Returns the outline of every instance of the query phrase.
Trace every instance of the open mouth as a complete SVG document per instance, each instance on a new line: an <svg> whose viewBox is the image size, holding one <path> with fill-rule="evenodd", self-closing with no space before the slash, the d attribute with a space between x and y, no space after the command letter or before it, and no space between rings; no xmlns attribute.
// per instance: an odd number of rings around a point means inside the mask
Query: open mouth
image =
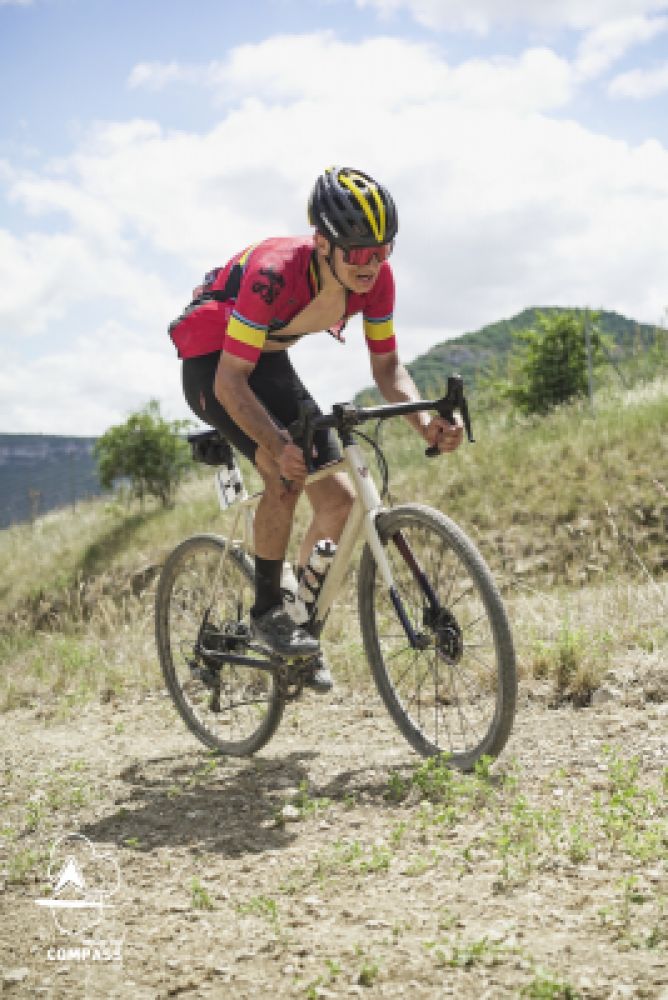
<svg viewBox="0 0 668 1000"><path fill-rule="evenodd" d="M375 275L373 272L365 271L357 271L356 274L356 280L361 284L369 286L373 283L375 279Z"/></svg>

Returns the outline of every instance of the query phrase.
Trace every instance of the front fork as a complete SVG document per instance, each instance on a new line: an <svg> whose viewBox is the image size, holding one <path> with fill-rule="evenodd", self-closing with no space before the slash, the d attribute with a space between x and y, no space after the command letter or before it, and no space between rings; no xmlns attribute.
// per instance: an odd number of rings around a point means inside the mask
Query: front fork
<svg viewBox="0 0 668 1000"><path fill-rule="evenodd" d="M417 632L411 622L394 580L388 558L381 542L375 522L378 514L367 514L366 536L379 570L388 588L391 601L412 648L422 650L428 648L431 643L429 634L425 632ZM428 621L436 621L440 609L438 599L426 575L421 567L408 543L400 531L391 536L392 541L405 561L424 595L429 607Z"/></svg>

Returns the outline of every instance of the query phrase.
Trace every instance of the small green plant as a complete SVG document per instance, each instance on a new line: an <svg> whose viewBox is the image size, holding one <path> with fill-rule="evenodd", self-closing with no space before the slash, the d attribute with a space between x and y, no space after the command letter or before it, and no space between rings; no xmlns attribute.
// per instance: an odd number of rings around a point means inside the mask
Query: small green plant
<svg viewBox="0 0 668 1000"><path fill-rule="evenodd" d="M7 880L9 884L20 884L29 880L29 877L43 858L37 851L30 849L24 849L11 854L9 858L7 869Z"/></svg>
<svg viewBox="0 0 668 1000"><path fill-rule="evenodd" d="M213 910L214 906L213 902L208 891L196 877L191 881L191 902L194 909L205 910Z"/></svg>
<svg viewBox="0 0 668 1000"><path fill-rule="evenodd" d="M581 820L569 826L568 846L567 849L569 858L575 865L584 862L590 857L593 847L591 842L586 835L587 828Z"/></svg>
<svg viewBox="0 0 668 1000"><path fill-rule="evenodd" d="M341 965L335 960L331 959L326 959L325 964L327 968L326 974L320 975L307 986L305 993L307 1000L317 1000L322 995L319 987L325 987L334 982L341 973L342 969Z"/></svg>
<svg viewBox="0 0 668 1000"><path fill-rule="evenodd" d="M419 791L424 798L432 802L445 802L450 800L455 793L457 784L454 773L448 762L449 754L442 754L427 759L415 769L412 780L413 784Z"/></svg>
<svg viewBox="0 0 668 1000"><path fill-rule="evenodd" d="M583 628L574 626L566 615L554 640L539 639L534 641L531 653L531 672L536 679L552 680L557 700L569 700L579 707L590 704L593 692L599 687L607 650L611 640L604 635L592 635Z"/></svg>
<svg viewBox="0 0 668 1000"><path fill-rule="evenodd" d="M393 847L399 847L408 828L408 823L402 819L393 827L390 833L390 839Z"/></svg>
<svg viewBox="0 0 668 1000"><path fill-rule="evenodd" d="M583 658L585 643L585 637L582 631L571 627L566 619L562 624L555 650L555 684L557 693L563 696L572 693Z"/></svg>
<svg viewBox="0 0 668 1000"><path fill-rule="evenodd" d="M398 803L403 801L407 796L410 789L410 785L402 777L397 771L392 771L389 776L387 782L387 787L384 796L387 801Z"/></svg>
<svg viewBox="0 0 668 1000"><path fill-rule="evenodd" d="M379 975L380 971L379 965L368 957L365 957L357 979L358 984L364 987L371 987L376 981Z"/></svg>
<svg viewBox="0 0 668 1000"><path fill-rule="evenodd" d="M205 781L215 773L219 762L218 758L212 757L197 768L193 773L189 782L191 784L196 784Z"/></svg>
<svg viewBox="0 0 668 1000"><path fill-rule="evenodd" d="M374 844L372 847L370 856L362 858L359 863L359 870L363 873L382 871L386 871L389 867L392 859L392 853L386 846Z"/></svg>
<svg viewBox="0 0 668 1000"><path fill-rule="evenodd" d="M487 962L494 961L497 949L484 937L468 943L457 943L452 946L450 956L445 963L451 967L468 968Z"/></svg>
<svg viewBox="0 0 668 1000"><path fill-rule="evenodd" d="M39 826L44 814L44 807L42 802L38 800L30 800L27 804L26 808L25 827L27 832L34 832Z"/></svg>
<svg viewBox="0 0 668 1000"><path fill-rule="evenodd" d="M331 800L325 797L315 798L310 795L308 781L304 780L300 782L299 789L293 800L293 804L299 811L302 818L314 815L323 809L328 808L331 804Z"/></svg>
<svg viewBox="0 0 668 1000"><path fill-rule="evenodd" d="M440 855L436 849L432 849L429 855L423 854L415 854L404 870L404 874L410 877L420 876L430 869L435 867L438 863Z"/></svg>
<svg viewBox="0 0 668 1000"><path fill-rule="evenodd" d="M340 964L336 960L330 959L326 959L325 963L327 967L328 971L328 981L335 981L337 977L341 974L342 968Z"/></svg>
<svg viewBox="0 0 668 1000"><path fill-rule="evenodd" d="M558 980L548 973L537 973L532 981L522 989L520 996L529 1000L581 1000L581 994L568 983Z"/></svg>
<svg viewBox="0 0 668 1000"><path fill-rule="evenodd" d="M270 897L262 895L252 897L245 903L238 904L237 908L239 913L243 915L254 915L260 917L268 922L277 935L280 931L280 917L278 905L276 901Z"/></svg>

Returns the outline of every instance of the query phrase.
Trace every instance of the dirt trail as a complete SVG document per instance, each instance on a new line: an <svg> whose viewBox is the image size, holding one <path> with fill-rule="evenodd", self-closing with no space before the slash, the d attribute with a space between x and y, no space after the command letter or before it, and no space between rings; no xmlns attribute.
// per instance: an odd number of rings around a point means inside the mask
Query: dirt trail
<svg viewBox="0 0 668 1000"><path fill-rule="evenodd" d="M277 735L256 760L212 760L187 732L164 696L153 696L139 704L91 705L64 723L23 710L5 715L0 741L4 763L2 845L9 877L0 896L0 956L3 996L82 997L288 997L505 997L668 998L668 895L665 767L668 760L668 703L607 703L585 710L551 709L539 698L521 697L515 732L490 781L480 777L446 779L423 768L416 784L417 759L396 731L374 692L338 691L327 700L310 696L288 709ZM46 897L49 852L56 837L76 830L119 864L121 885L95 934L57 935L51 914L34 900ZM53 960L54 950L90 940L122 940L122 962ZM637 756L638 773L627 762Z"/></svg>

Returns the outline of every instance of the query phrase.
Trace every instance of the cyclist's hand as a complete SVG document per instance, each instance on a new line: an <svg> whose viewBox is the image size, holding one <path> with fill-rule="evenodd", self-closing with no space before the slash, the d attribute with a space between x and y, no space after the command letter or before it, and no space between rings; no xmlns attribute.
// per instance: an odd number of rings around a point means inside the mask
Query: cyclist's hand
<svg viewBox="0 0 668 1000"><path fill-rule="evenodd" d="M287 487L288 492L301 489L307 474L307 471L302 451L294 442L287 440L278 459L279 473L284 483L291 485Z"/></svg>
<svg viewBox="0 0 668 1000"><path fill-rule="evenodd" d="M455 413L454 417L455 421L454 425L444 418L439 416L434 417L424 431L424 437L430 447L435 446L441 453L454 451L461 444L463 437L463 423L459 414Z"/></svg>

